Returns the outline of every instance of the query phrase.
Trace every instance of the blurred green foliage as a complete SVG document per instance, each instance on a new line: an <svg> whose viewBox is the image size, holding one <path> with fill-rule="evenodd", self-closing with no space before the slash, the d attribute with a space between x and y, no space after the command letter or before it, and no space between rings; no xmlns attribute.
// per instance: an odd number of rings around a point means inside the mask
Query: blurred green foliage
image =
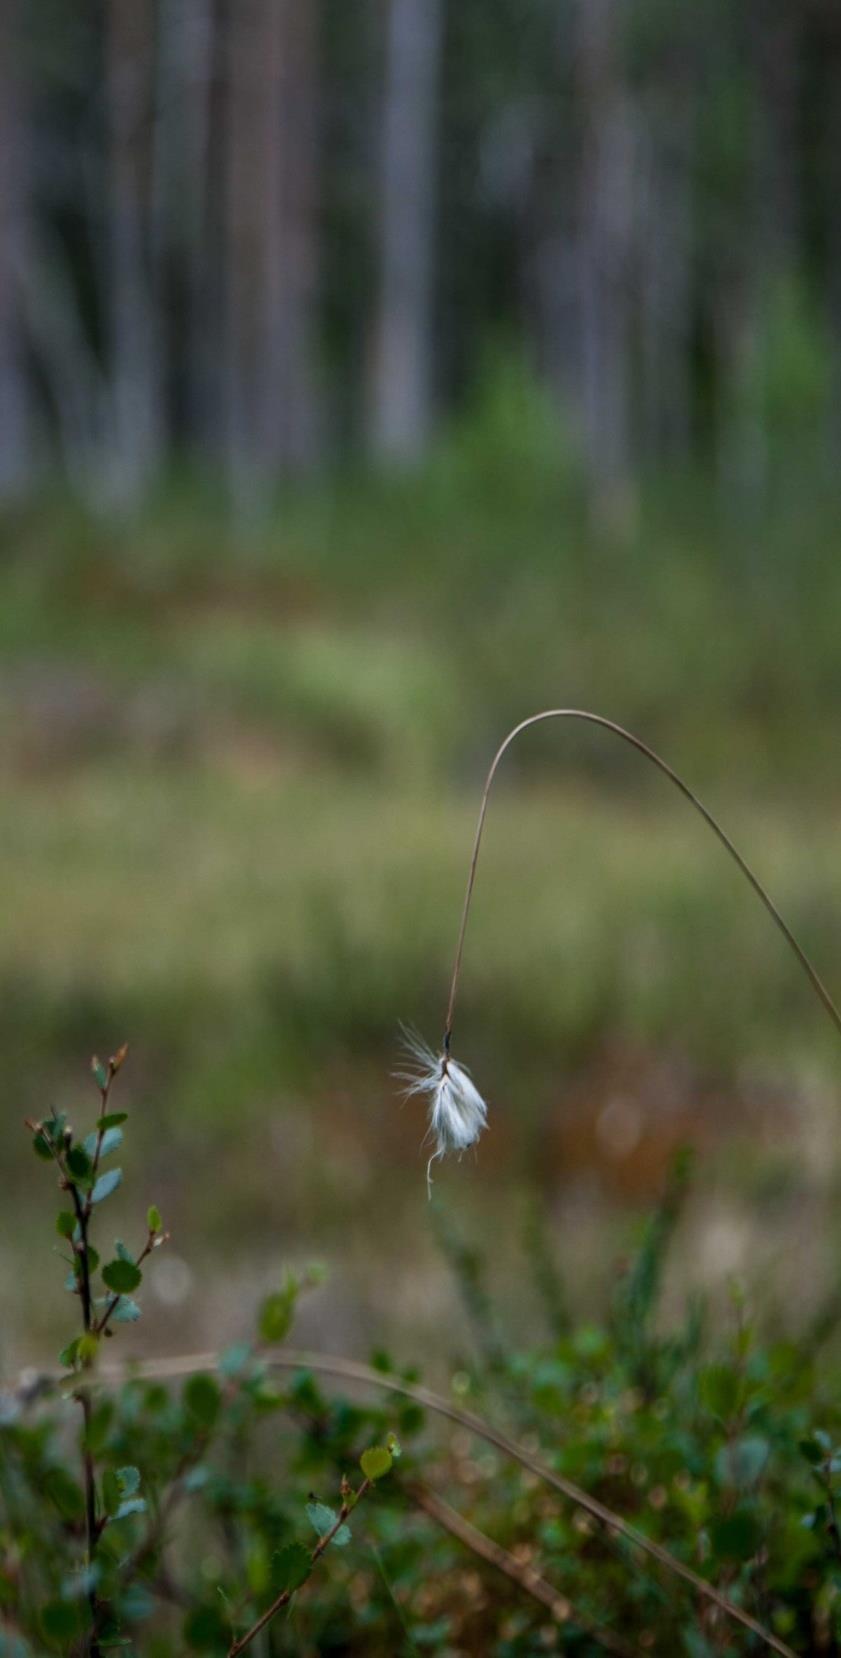
<svg viewBox="0 0 841 1658"><path fill-rule="evenodd" d="M0 1060L4 1097L31 1113L100 1032L129 1033L144 1058L126 1086L167 1215L234 1277L266 1243L295 1252L301 1239L330 1259L348 1223L363 1325L373 1306L402 1316L374 1246L384 1225L395 1262L414 1258L419 1227L428 1259L418 1112L397 1109L398 1025L406 1019L437 1036L481 781L495 743L512 723L542 704L588 704L634 728L681 768L752 859L832 986L841 983L835 839L841 568L835 555L836 497L801 464L777 471L768 510L739 512L700 470L657 479L624 523L599 526L588 513L575 464L532 382L504 353L489 359L483 390L420 475L377 480L351 473L282 492L262 518L232 520L208 481L180 478L132 517L96 517L62 494L5 512L0 530L0 841ZM835 1049L790 961L713 842L653 777L601 732L536 730L507 758L488 825L462 989L460 1049L491 1097L494 1133L456 1178L490 1229L501 1183L535 1182L549 1203L578 1178L644 1201L657 1187L675 1116L714 1153L725 1132L742 1136L740 1153L716 1164L730 1191L741 1180L757 1224L772 1184L781 1216L833 1200L828 1110L816 1125L814 1097L828 1099ZM6 1350L22 1358L40 1350L55 1309L28 1296L26 1266L8 1270ZM615 1093L633 1094L644 1124L639 1156L606 1158L594 1125ZM12 1147L3 1209L10 1235L32 1244L31 1170ZM228 1201L221 1225L206 1170L228 1169ZM174 1300L156 1305L158 1327L174 1335L187 1310ZM755 1098L770 1102L767 1132L756 1135ZM197 1178L180 1180L178 1158L190 1147ZM237 1328L233 1291L224 1328Z"/></svg>
<svg viewBox="0 0 841 1658"><path fill-rule="evenodd" d="M549 1650L686 1653L688 1658L755 1652L775 1641L780 1652L828 1651L841 1637L841 1543L836 1510L841 1459L837 1375L819 1362L816 1341L758 1338L744 1284L731 1284L726 1326L714 1334L703 1302L664 1319L660 1291L690 1186L690 1166L683 1154L617 1277L608 1318L558 1325L557 1264L547 1301L549 1336L522 1349L506 1336L494 1300L491 1269L448 1218L442 1235L473 1331L449 1358L450 1392L438 1402L380 1351L363 1377L386 1401L360 1404L324 1391L318 1365L242 1343L215 1356L163 1363L158 1376L97 1374L111 1300L90 1295L99 1264L89 1239L99 1152L77 1177L70 1164L74 1132L64 1113L32 1125L36 1154L56 1162L76 1214L71 1285L85 1334L60 1356L68 1375L62 1388L32 1372L0 1398L0 1653L6 1658L119 1650L159 1658L190 1652L239 1653L270 1609L259 1651L281 1655L493 1652L519 1658ZM263 1342L284 1341L301 1287L289 1278L263 1302L258 1321ZM546 1245L534 1231L518 1270L538 1294L547 1291ZM766 1640L734 1620L734 1606L766 1631ZM726 1598L729 1612L699 1593L699 1580ZM698 1574L694 1590L675 1573L675 1562ZM132 1260L118 1242L115 1264ZM550 1482L573 1482L564 1496Z"/></svg>

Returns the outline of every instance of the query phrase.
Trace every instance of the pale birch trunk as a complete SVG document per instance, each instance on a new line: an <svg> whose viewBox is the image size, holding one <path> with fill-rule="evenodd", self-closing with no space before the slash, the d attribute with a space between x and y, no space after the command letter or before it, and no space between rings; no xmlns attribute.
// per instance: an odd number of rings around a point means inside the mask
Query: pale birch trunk
<svg viewBox="0 0 841 1658"><path fill-rule="evenodd" d="M691 93L678 81L679 101L669 96L646 108L646 133L640 156L640 209L637 219L637 266L639 274L639 357L641 378L639 408L646 460L655 464L687 456L692 434L691 337L693 212L690 173L691 135L689 129Z"/></svg>
<svg viewBox="0 0 841 1658"><path fill-rule="evenodd" d="M600 517L611 522L623 523L631 503L631 479L629 286L634 178L634 127L629 93L624 83L621 32L625 11L623 0L578 0L576 59L579 106L583 124L578 192L578 259L581 344L581 413L595 509Z"/></svg>
<svg viewBox="0 0 841 1658"><path fill-rule="evenodd" d="M267 462L282 471L302 471L318 460L321 444L320 395L317 331L319 261L318 178L319 53L318 6L293 0L269 0L270 33L267 45L274 101L267 141L268 230L264 308L267 355L258 412L261 451Z"/></svg>
<svg viewBox="0 0 841 1658"><path fill-rule="evenodd" d="M174 436L189 454L200 455L219 447L219 407L221 384L218 344L219 295L218 248L211 241L211 95L214 61L215 21L213 0L159 0L158 98L154 130L151 235L155 290L161 307L161 336L166 328L167 353L180 367L173 395Z"/></svg>
<svg viewBox="0 0 841 1658"><path fill-rule="evenodd" d="M150 223L152 92L154 83L155 15L153 0L106 0L107 104L109 129L107 298L110 318L110 365L113 412L113 485L120 495L134 497L149 481L162 461L165 443L160 332L159 296L154 292Z"/></svg>
<svg viewBox="0 0 841 1658"><path fill-rule="evenodd" d="M245 505L258 480L279 471L298 470L314 461L318 448L317 375L314 340L317 287L316 153L317 149L317 12L313 5L299 6L295 0L239 0L235 16L229 19L229 68L226 247L227 251L226 330L228 427L228 457L232 478Z"/></svg>
<svg viewBox="0 0 841 1658"><path fill-rule="evenodd" d="M437 101L443 19L442 0L388 0L384 98L382 119L379 230L379 288L373 338L369 437L372 453L381 460L408 463L418 461L428 441L432 416L432 336L435 224L435 178L438 152Z"/></svg>
<svg viewBox="0 0 841 1658"><path fill-rule="evenodd" d="M21 292L24 279L25 241L24 133L20 92L20 61L16 50L17 0L0 0L0 495L12 494L27 485L31 461L28 422L28 391L22 339Z"/></svg>

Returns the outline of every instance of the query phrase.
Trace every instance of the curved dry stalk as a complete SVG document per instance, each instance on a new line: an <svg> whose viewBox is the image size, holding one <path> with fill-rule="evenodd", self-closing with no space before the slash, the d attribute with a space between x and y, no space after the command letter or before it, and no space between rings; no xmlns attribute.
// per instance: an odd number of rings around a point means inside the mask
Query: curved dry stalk
<svg viewBox="0 0 841 1658"><path fill-rule="evenodd" d="M242 1636L233 1640L226 1658L235 1658L248 1647L284 1607L288 1605L295 1590L288 1588L281 1592L264 1612ZM353 1498L344 1500L332 1527L318 1541L310 1553L310 1567L315 1566L341 1528L356 1505L371 1489L372 1481L366 1478Z"/></svg>
<svg viewBox="0 0 841 1658"><path fill-rule="evenodd" d="M346 1381L396 1393L449 1420L490 1444L600 1522L607 1530L621 1536L668 1571L689 1584L695 1592L716 1606L728 1617L753 1633L769 1648L785 1658L797 1658L791 1648L696 1571L572 1481L550 1469L541 1460L475 1414L459 1408L421 1384L411 1384L360 1363L338 1356L288 1349L279 1353L271 1351L257 1355L271 1368L282 1370L308 1369ZM129 1378L164 1380L217 1368L220 1355L214 1351L139 1362L128 1369ZM120 1383L126 1379L126 1367L102 1366L96 1376L100 1382ZM59 1382L67 1378L56 1374L52 1379ZM86 1385L81 1377L76 1385ZM31 1393L31 1379L26 1388Z"/></svg>
<svg viewBox="0 0 841 1658"><path fill-rule="evenodd" d="M509 1578L525 1593L547 1608L556 1624L575 1624L598 1645L618 1658L643 1658L637 1648L633 1647L611 1629L601 1625L569 1601L565 1594L557 1590L532 1567L522 1565L505 1549L474 1526L427 1486L411 1483L403 1488L421 1510L439 1526L448 1532L473 1553Z"/></svg>
<svg viewBox="0 0 841 1658"><path fill-rule="evenodd" d="M501 759L516 737L529 727L550 719L576 719L598 726L617 736L653 764L680 791L711 829L749 883L792 950L836 1029L841 1035L841 1014L813 965L757 876L713 815L672 767L639 738L612 720L587 710L565 708L540 711L522 721L510 731L496 752L486 778L474 840L456 948L445 1023L444 1052L449 1052L456 997L462 962L465 936L490 790Z"/></svg>

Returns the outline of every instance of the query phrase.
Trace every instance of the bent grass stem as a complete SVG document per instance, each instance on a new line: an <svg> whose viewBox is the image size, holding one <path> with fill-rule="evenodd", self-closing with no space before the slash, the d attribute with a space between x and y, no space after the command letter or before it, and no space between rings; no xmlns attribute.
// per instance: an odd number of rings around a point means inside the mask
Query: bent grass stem
<svg viewBox="0 0 841 1658"><path fill-rule="evenodd" d="M797 1658L787 1644L688 1565L578 1485L545 1465L539 1458L475 1414L454 1406L446 1399L420 1384L411 1384L357 1362L338 1356L288 1349L281 1353L269 1352L258 1354L273 1370L309 1370L349 1382L396 1393L467 1430L513 1460L597 1520L608 1531L621 1536L722 1611L730 1619L749 1630L769 1648L785 1658ZM171 1379L218 1368L219 1354L212 1351L157 1360L145 1360L133 1366L130 1373L134 1379ZM98 1382L116 1384L123 1380L124 1372L120 1366L105 1366L99 1371Z"/></svg>
<svg viewBox="0 0 841 1658"><path fill-rule="evenodd" d="M513 741L526 729L550 719L573 719L595 725L615 735L654 765L674 785L710 828L748 882L790 947L837 1031L841 1036L841 1014L817 971L756 874L713 815L677 772L641 739L614 721L588 710L564 708L543 710L522 721L510 731L496 752L486 777L474 839L457 941L445 1023L444 1052L449 1053L456 999L462 963L465 938L490 791L501 760Z"/></svg>
<svg viewBox="0 0 841 1658"><path fill-rule="evenodd" d="M611 1629L599 1624L586 1613L572 1604L567 1596L543 1579L533 1566L522 1565L504 1548L468 1521L428 1487L417 1483L410 1483L407 1488L408 1494L419 1508L435 1523L454 1537L466 1548L514 1582L523 1592L547 1608L555 1623L576 1625L598 1645L618 1658L643 1658L638 1648L633 1647Z"/></svg>
<svg viewBox="0 0 841 1658"><path fill-rule="evenodd" d="M295 1590L284 1589L244 1635L234 1640L229 1649L227 1658L237 1658L290 1601ZM371 1488L373 1482L366 1478L354 1495L343 1502L333 1525L318 1541L310 1555L310 1567L315 1566L343 1525L351 1512Z"/></svg>

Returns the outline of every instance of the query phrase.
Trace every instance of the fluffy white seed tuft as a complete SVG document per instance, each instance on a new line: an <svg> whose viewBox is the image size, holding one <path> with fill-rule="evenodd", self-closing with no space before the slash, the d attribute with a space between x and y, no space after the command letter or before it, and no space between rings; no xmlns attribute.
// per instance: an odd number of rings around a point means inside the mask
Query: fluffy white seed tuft
<svg viewBox="0 0 841 1658"><path fill-rule="evenodd" d="M460 1153L475 1143L487 1125L487 1106L467 1071L446 1052L436 1053L413 1034L406 1034L406 1044L412 1067L402 1074L407 1096L420 1095L427 1097L429 1105L429 1135L434 1141L435 1149L429 1160L427 1171L428 1186L431 1191L431 1164L451 1151Z"/></svg>

